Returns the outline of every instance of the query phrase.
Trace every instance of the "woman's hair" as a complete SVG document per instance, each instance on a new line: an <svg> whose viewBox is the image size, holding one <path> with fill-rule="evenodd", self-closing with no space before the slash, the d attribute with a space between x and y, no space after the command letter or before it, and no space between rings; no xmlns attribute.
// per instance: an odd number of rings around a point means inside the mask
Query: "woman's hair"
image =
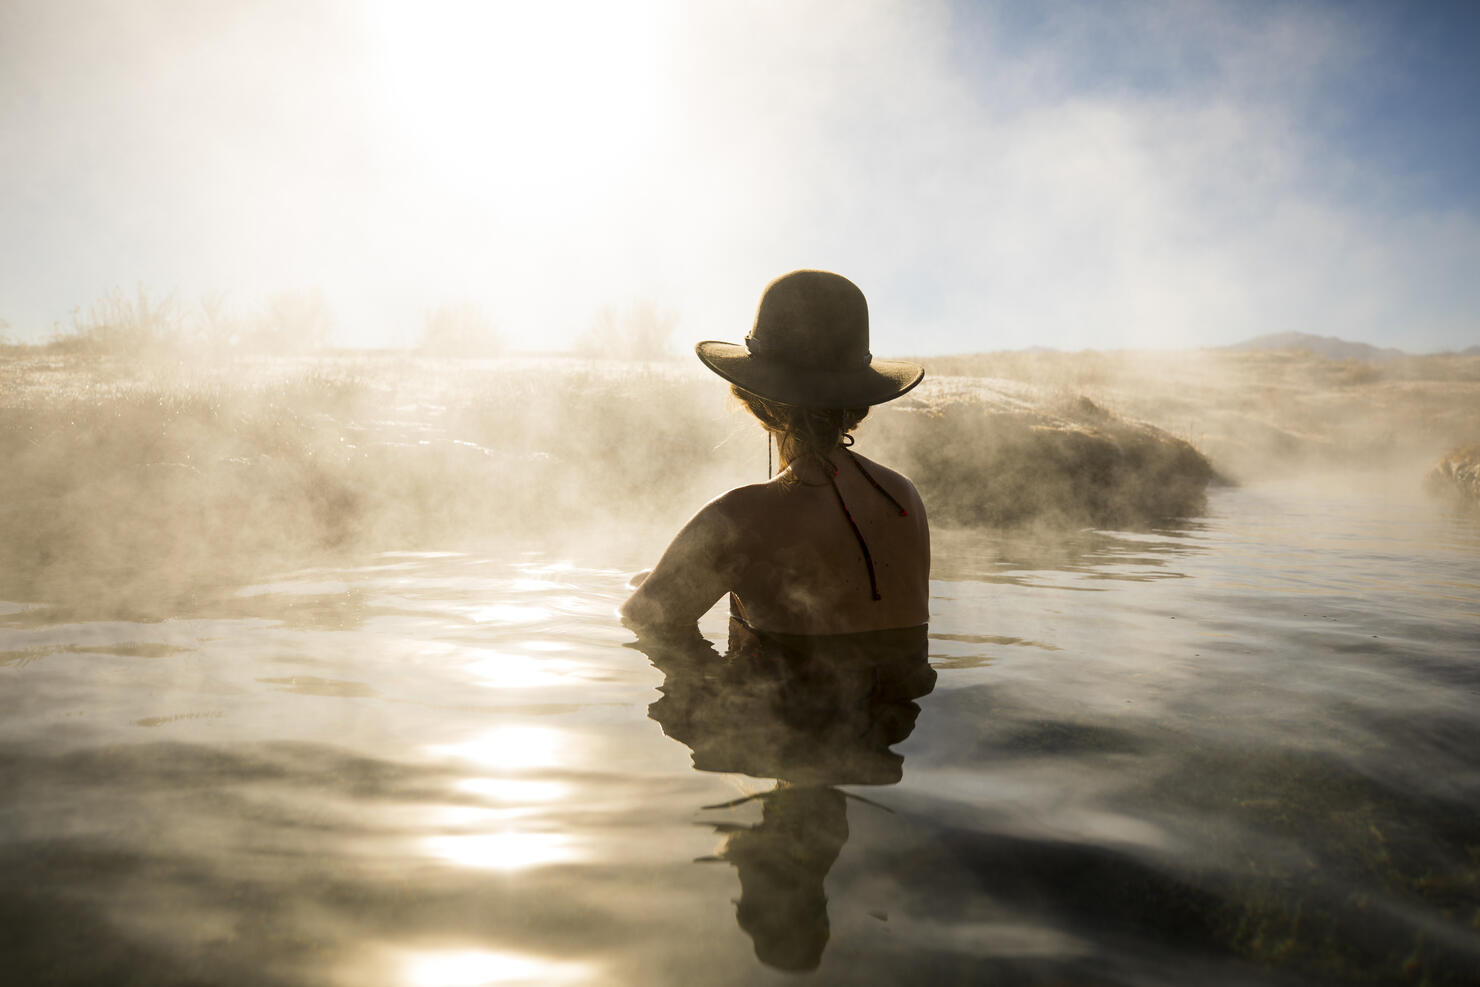
<svg viewBox="0 0 1480 987"><path fill-rule="evenodd" d="M842 409L801 407L779 403L756 395L732 384L732 393L768 431L775 433L783 459L789 462L808 456L825 459L830 451L840 444L851 444L851 438L844 442L844 437L862 421L870 410L866 407Z"/></svg>

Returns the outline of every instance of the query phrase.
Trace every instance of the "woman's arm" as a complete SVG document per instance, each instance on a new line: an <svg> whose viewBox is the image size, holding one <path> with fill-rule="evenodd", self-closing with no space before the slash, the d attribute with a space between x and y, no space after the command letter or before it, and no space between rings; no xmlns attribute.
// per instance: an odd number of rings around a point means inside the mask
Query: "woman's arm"
<svg viewBox="0 0 1480 987"><path fill-rule="evenodd" d="M633 627L652 627L693 624L732 588L745 563L740 547L739 526L733 519L727 503L728 494L703 507L675 537L651 572L619 610L623 623Z"/></svg>

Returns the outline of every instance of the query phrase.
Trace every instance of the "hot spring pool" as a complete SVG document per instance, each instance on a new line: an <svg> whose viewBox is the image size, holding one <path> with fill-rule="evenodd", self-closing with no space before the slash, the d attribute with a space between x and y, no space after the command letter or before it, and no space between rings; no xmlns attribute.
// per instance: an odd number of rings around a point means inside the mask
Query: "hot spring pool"
<svg viewBox="0 0 1480 987"><path fill-rule="evenodd" d="M929 651L936 678L842 786L694 769L695 753L648 713L666 680L612 617L628 572L652 560L395 553L342 568L288 572L193 613L158 622L61 622L44 606L0 603L0 963L13 984L744 984L809 978L818 983L1268 984L1326 982L1472 983L1480 958L1480 524L1420 501L1391 500L1358 485L1335 494L1272 486L1214 491L1207 517L1151 533L1086 532L1053 540L938 531ZM702 629L721 644L726 624L717 610Z"/></svg>

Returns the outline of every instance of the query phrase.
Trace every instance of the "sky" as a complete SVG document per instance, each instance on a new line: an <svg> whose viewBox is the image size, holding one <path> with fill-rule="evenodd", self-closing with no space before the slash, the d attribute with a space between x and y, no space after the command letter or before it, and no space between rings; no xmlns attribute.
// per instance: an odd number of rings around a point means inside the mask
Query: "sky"
<svg viewBox="0 0 1480 987"><path fill-rule="evenodd" d="M49 339L116 286L254 311L284 292L317 292L333 316L334 342L347 346L405 345L416 341L430 309L454 303L481 307L516 348L546 351L573 345L609 310L653 305L676 320L675 343L744 337L765 283L797 267L838 270L869 296L875 354L924 355L1047 346L1065 349L1216 346L1271 332L1302 331L1424 352L1480 345L1480 59L1480 4L1202 0L1056 2L551 0L542 3L118 0L3 0L0 16L0 334L18 342Z"/></svg>

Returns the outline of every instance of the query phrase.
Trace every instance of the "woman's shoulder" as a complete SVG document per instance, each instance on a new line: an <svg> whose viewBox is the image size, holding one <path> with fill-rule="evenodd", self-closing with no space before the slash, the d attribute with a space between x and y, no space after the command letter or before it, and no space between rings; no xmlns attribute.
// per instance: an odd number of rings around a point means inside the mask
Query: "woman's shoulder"
<svg viewBox="0 0 1480 987"><path fill-rule="evenodd" d="M709 514L715 521L744 525L750 524L774 511L780 499L778 485L774 481L746 484L730 489L712 500L701 510L701 514Z"/></svg>
<svg viewBox="0 0 1480 987"><path fill-rule="evenodd" d="M695 520L700 527L711 532L725 543L729 550L751 554L770 542L782 528L795 525L806 513L790 488L777 481L746 484L735 487L719 495L701 509Z"/></svg>
<svg viewBox="0 0 1480 987"><path fill-rule="evenodd" d="M883 464L851 451L852 457L865 469L870 476L909 508L923 510L923 505L919 494L913 482L905 475Z"/></svg>
<svg viewBox="0 0 1480 987"><path fill-rule="evenodd" d="M913 487L913 483L907 476L876 460L867 457L850 449L848 454L861 463L878 478L888 477L900 483Z"/></svg>
<svg viewBox="0 0 1480 987"><path fill-rule="evenodd" d="M766 507L772 496L765 483L754 483L733 488L717 496L702 506L689 522L688 527L719 531L733 531L747 526L766 511Z"/></svg>

